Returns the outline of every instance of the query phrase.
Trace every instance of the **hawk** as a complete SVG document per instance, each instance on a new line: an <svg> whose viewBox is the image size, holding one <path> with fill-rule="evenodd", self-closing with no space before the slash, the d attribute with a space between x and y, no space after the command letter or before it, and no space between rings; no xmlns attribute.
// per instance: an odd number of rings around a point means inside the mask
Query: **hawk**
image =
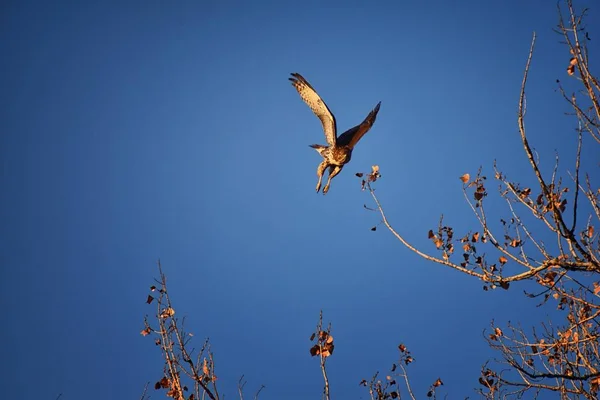
<svg viewBox="0 0 600 400"><path fill-rule="evenodd" d="M302 99L320 120L323 128L328 146L316 144L310 145L324 158L317 168L318 182L316 188L317 193L320 191L323 175L326 169L329 169L329 174L327 182L323 190L323 195L329 191L331 180L342 171L343 167L351 160L352 151L358 142L371 128L375 121L381 102L379 102L362 123L348 130L337 137L336 120L333 114L328 107L315 90L304 77L297 73L292 73L290 80Z"/></svg>

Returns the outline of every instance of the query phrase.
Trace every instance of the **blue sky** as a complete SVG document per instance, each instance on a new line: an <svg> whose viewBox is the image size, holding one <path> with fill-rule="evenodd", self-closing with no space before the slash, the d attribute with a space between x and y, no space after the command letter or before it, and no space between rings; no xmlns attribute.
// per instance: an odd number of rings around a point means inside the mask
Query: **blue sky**
<svg viewBox="0 0 600 400"><path fill-rule="evenodd" d="M427 234L443 213L458 232L476 226L463 200L459 176L483 166L491 178L494 158L508 175L533 183L517 134L516 113L521 77L533 30L538 36L528 93L528 135L549 169L558 148L566 165L574 157L573 121L562 114L569 108L555 91L557 77L573 88L565 73L569 55L552 29L557 21L555 2L537 1L391 2L123 2L9 2L0 12L0 103L2 171L2 303L7 311L0 358L12 361L3 390L7 398L76 399L137 398L146 382L161 378L161 357L151 340L140 337L144 315L153 311L143 303L161 258L178 312L199 342L210 336L215 354L221 392L235 399L238 376L245 374L249 393L265 384L261 399L303 399L320 397L322 383L317 360L309 357L309 337L323 308L326 321L332 321L337 350L328 362L333 398L368 398L357 382L385 370L397 359L396 345L405 342L417 360L410 368L416 392L425 395L428 386L440 375L451 398L472 395L480 367L490 355L481 334L491 319L529 322L541 316L533 303L520 296L521 290L482 292L480 282L417 258L383 230L368 230L380 220L362 207L370 201L354 174L378 163L384 178L377 183L378 193L395 227L417 246L432 250ZM319 123L287 80L290 72L302 73L334 111L340 132L360 122L379 100L383 102L376 122L326 196L314 194L319 155L307 145L325 142ZM598 10L593 10L588 23L599 27ZM582 162L592 168L591 151Z"/></svg>

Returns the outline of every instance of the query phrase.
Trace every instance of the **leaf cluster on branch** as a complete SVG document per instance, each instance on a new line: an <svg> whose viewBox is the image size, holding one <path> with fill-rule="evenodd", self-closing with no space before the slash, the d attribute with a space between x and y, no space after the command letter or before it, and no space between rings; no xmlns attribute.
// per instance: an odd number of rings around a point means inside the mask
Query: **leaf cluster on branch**
<svg viewBox="0 0 600 400"><path fill-rule="evenodd" d="M588 48L589 36L585 22L588 9L576 13L571 0L566 0L563 7L559 4L560 23L556 29L569 53L567 75L581 87L570 95L558 79L558 90L571 108L575 124L573 138L578 146L574 164L566 173L560 168L558 155L554 155L554 164L550 174L546 172L538 155L532 148L526 127L526 90L536 39L534 34L524 70L518 105L517 124L525 156L536 184L532 186L525 186L507 176L494 164L494 180L499 183L499 196L506 206L506 214L502 217L494 206L488 207L488 181L481 168L472 176L468 172L460 177L464 198L474 217L477 228L459 235L441 216L437 229L428 230L427 236L433 245L432 249L422 250L415 247L391 225L375 192L374 181L362 179L361 188L371 194L375 207L364 207L379 212L382 224L407 248L425 259L454 269L482 281L484 290L499 288L510 290L512 282L525 281L538 287L532 293L524 292L527 297L540 300L538 306L555 305L558 319L533 327L530 332L518 325L509 324L503 330L492 322L491 331L486 337L489 346L501 355L501 359L486 363L479 378L479 393L489 399L516 397L530 391L536 396L543 392L557 393L561 399L598 399L600 380L600 238L596 228L600 223L600 191L597 174L582 169L582 147L600 145L600 86L598 78L590 71ZM600 148L591 153L600 154Z"/></svg>

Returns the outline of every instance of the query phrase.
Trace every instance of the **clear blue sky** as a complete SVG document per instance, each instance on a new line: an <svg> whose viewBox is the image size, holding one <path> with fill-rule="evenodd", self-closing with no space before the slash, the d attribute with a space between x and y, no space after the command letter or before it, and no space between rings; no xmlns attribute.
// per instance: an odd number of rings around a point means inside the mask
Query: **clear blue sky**
<svg viewBox="0 0 600 400"><path fill-rule="evenodd" d="M555 78L565 80L569 54L552 30L557 21L555 1L376 2L103 2L5 2L0 8L0 102L2 178L1 298L4 311L1 357L5 364L3 392L6 399L78 399L138 398L146 382L160 379L163 361L151 340L140 336L144 315L154 310L143 303L161 258L179 317L185 315L199 346L204 337L212 338L221 392L235 399L238 376L246 374L248 395L264 383L263 399L319 399L322 382L317 360L309 357L310 337L321 308L332 325L337 347L328 364L333 398L368 398L368 393L357 384L397 360L397 344L405 342L417 360L410 369L417 394L424 396L430 383L440 375L451 398L473 395L480 367L490 355L480 333L492 319L528 322L539 312L518 286L510 291L482 292L481 283L455 272L420 260L382 230L368 230L380 220L362 207L370 200L353 174L379 164L383 177L376 187L394 225L418 247L433 249L426 235L443 213L458 232L476 225L462 198L459 176L483 165L490 177L494 158L506 173L532 183L519 142L515 115L522 73L533 30L539 34L528 93L528 124L531 141L550 168L556 148L564 152L565 163L574 155L573 122L562 114L569 109L555 91ZM342 131L360 122L378 101L382 101L379 117L325 197L314 193L319 155L307 145L325 142L318 120L303 103L287 79L291 71L303 74L330 106ZM600 9L594 9L588 25L600 27Z"/></svg>

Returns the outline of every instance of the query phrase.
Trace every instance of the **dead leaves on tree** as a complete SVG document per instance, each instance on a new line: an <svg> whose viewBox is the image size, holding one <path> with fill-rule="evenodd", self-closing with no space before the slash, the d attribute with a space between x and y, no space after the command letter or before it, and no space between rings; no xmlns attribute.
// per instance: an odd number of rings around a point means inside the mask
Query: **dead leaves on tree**
<svg viewBox="0 0 600 400"><path fill-rule="evenodd" d="M359 172L355 174L357 177L361 178L365 177L365 178L361 180L361 190L366 190L367 188L370 189L370 184L377 181L377 179L381 178L381 175L379 171L379 166L377 165L373 165L370 173L365 173Z"/></svg>
<svg viewBox="0 0 600 400"><path fill-rule="evenodd" d="M498 382L496 378L498 376L491 370L487 368L483 370L479 379L479 383L486 388L492 392L496 390Z"/></svg>
<svg viewBox="0 0 600 400"><path fill-rule="evenodd" d="M331 356L333 352L335 346L333 342L333 337L328 331L321 330L317 333L313 333L310 338L310 341L314 341L316 337L316 344L310 348L310 353L312 357L319 355L324 358Z"/></svg>
<svg viewBox="0 0 600 400"><path fill-rule="evenodd" d="M205 357L204 357L202 365L202 374L200 378L204 383L215 382L216 382L218 378L217 377L214 373L214 365L211 356L210 360Z"/></svg>
<svg viewBox="0 0 600 400"><path fill-rule="evenodd" d="M575 53L572 48L570 51L572 57L570 58L568 67L567 68L567 72L569 76L573 76L575 72L575 67L577 66L578 62L576 55L575 57ZM586 33L586 39L589 40L589 36L587 32Z"/></svg>
<svg viewBox="0 0 600 400"><path fill-rule="evenodd" d="M412 393L412 390L407 372L408 365L415 361L411 354L406 345L402 343L397 347L399 351L399 358L398 362L393 364L388 375L386 375L384 380L378 378L379 371L369 380L363 378L358 385L368 388L371 398L382 399L397 399L401 398L402 388L401 386L405 386L411 398L415 398ZM426 396L430 398L435 397L437 388L443 385L442 380L438 377L430 386Z"/></svg>
<svg viewBox="0 0 600 400"><path fill-rule="evenodd" d="M587 247L591 247L596 242L600 243L598 236L595 234L595 230L593 225L589 224L588 225L584 230L580 232L580 238L583 245Z"/></svg>
<svg viewBox="0 0 600 400"><path fill-rule="evenodd" d="M493 341L498 341L503 335L503 333L501 329L497 327L494 328L494 333L493 333L489 335L489 339Z"/></svg>
<svg viewBox="0 0 600 400"><path fill-rule="evenodd" d="M408 350L404 344L401 344L397 346L400 353L400 362L402 362L406 365L408 365L414 361L410 351Z"/></svg>
<svg viewBox="0 0 600 400"><path fill-rule="evenodd" d="M442 256L444 260L448 260L454 252L453 236L454 234L453 228L446 226L442 225L443 221L443 216L440 220L440 223L436 234L433 230L429 230L428 235L428 239L432 240L437 250L442 250Z"/></svg>
<svg viewBox="0 0 600 400"><path fill-rule="evenodd" d="M465 189L474 187L475 189L473 196L476 201L476 206L480 206L480 203L487 194L486 189L484 184L487 177L481 175L480 170L472 181L470 174L466 173L459 178L462 182L464 191Z"/></svg>
<svg viewBox="0 0 600 400"><path fill-rule="evenodd" d="M439 377L431 386L428 392L427 393L427 397L431 397L435 396L435 391L439 386L443 385L443 383L441 379Z"/></svg>
<svg viewBox="0 0 600 400"><path fill-rule="evenodd" d="M183 321L175 317L176 312L172 305L167 291L166 280L159 262L158 266L161 280L156 280L160 288L150 285L150 290L154 295L147 295L146 300L147 304L155 303L156 311L153 322L157 325L153 330L147 316L144 320L144 329L140 332L142 336L154 335L154 344L159 347L165 364L163 377L154 384L155 390L166 390L166 396L179 400L196 400L203 398L217 400L219 397L216 391L216 385L217 377L214 372L213 356L208 340L198 349L189 349L189 343L193 334L184 332ZM184 384L185 379L193 382L192 391L189 395L185 394L189 389Z"/></svg>
<svg viewBox="0 0 600 400"><path fill-rule="evenodd" d="M558 310L565 310L565 326L552 321L544 329L533 333L534 340L529 341L522 327L508 324L507 333L492 324L493 332L487 337L491 348L499 351L508 364L514 366L527 377L546 387L560 388L565 382L579 385L587 381L589 386L578 386L586 398L597 396L599 379L596 355L600 349L600 334L597 328L598 311L594 304L583 299L581 293L587 292L587 288L579 288L580 294L570 289L566 290L562 287L563 272L547 271L538 276L538 283L548 288L544 296L544 301L554 297L558 302ZM504 384L496 373L486 368L482 373L479 382L491 392L495 391ZM600 283L595 283L593 288L600 287ZM564 382L554 386L551 382Z"/></svg>
<svg viewBox="0 0 600 400"><path fill-rule="evenodd" d="M188 391L187 385L180 388L178 383L179 379L170 379L165 376L163 376L160 380L155 383L154 388L155 390L166 389L168 390L166 396L171 398L182 399L183 397L183 393L181 393L181 390ZM188 398L188 400L193 400L196 398L192 392Z"/></svg>
<svg viewBox="0 0 600 400"><path fill-rule="evenodd" d="M164 318L163 319L172 317L175 313L175 310L172 308L168 307L168 308L163 309L160 314L160 318Z"/></svg>
<svg viewBox="0 0 600 400"><path fill-rule="evenodd" d="M569 76L573 76L575 71L575 67L577 64L577 59L574 57L572 57L567 68L567 72Z"/></svg>

